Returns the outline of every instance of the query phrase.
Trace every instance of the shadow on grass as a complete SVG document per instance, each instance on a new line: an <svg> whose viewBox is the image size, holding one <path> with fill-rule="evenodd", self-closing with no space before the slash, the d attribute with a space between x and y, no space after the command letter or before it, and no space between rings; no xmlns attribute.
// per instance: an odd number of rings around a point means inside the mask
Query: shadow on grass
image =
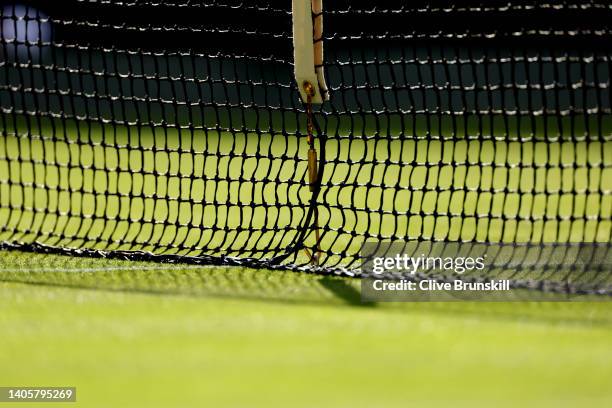
<svg viewBox="0 0 612 408"><path fill-rule="evenodd" d="M360 291L350 284L344 279L332 278L328 277L324 277L319 280L320 285L322 286L330 292L337 298L342 299L344 303L352 306L365 307L375 307L377 303L369 302L364 304L361 300L361 295Z"/></svg>
<svg viewBox="0 0 612 408"><path fill-rule="evenodd" d="M376 303L362 303L360 293L360 279L261 269L180 265L161 265L156 263L68 257L57 255L52 256L11 251L0 251L0 282L20 283L30 285L164 296L184 296L198 298L216 298L263 301L286 305L313 305L333 308L346 307L395 314L399 318L408 318L415 314L425 314L449 316L461 316L472 319L485 319L511 322L527 322L581 326L599 326L612 327L612 302L548 303L525 302L503 303L466 302Z"/></svg>

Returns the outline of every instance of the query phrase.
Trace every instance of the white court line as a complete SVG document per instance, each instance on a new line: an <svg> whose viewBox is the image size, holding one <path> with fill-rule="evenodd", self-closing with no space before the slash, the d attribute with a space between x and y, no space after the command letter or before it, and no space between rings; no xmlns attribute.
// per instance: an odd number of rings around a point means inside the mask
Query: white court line
<svg viewBox="0 0 612 408"><path fill-rule="evenodd" d="M66 268L0 268L0 272L95 272L118 271L137 271L160 270L167 270L171 268L180 270L189 269L200 269L217 268L220 266L202 265L181 265L171 264L173 265L164 266L122 267L112 267L90 268L72 268L74 269Z"/></svg>

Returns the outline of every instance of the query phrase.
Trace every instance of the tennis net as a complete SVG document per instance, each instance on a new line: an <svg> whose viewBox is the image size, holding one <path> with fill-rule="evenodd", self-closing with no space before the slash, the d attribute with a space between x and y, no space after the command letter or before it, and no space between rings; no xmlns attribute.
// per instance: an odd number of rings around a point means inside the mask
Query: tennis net
<svg viewBox="0 0 612 408"><path fill-rule="evenodd" d="M610 86L612 47L612 7L608 2L589 0L539 1L332 1L324 3L324 69L331 100L314 109L315 141L319 154L319 180L313 192L308 177L307 115L293 76L291 2L219 0L73 0L60 2L28 1L3 6L0 51L0 241L5 247L136 258L358 273L361 247L367 240L548 244L597 243L609 248L612 228L612 112ZM321 254L316 266L304 248Z"/></svg>

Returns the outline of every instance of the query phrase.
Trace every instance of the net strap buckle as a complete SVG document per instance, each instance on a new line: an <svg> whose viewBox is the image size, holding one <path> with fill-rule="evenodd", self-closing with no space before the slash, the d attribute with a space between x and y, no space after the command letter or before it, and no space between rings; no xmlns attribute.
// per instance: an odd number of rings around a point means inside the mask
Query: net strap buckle
<svg viewBox="0 0 612 408"><path fill-rule="evenodd" d="M318 157L314 142L314 117L312 105L312 98L315 93L314 87L310 82L306 81L302 84L304 92L307 96L306 106L307 126L307 142L309 147L308 154L308 166L309 188L312 193L316 193L318 186ZM308 256L311 264L318 265L321 258L320 235L318 207L314 205L314 214L313 227L316 241L312 252L305 247L304 250Z"/></svg>

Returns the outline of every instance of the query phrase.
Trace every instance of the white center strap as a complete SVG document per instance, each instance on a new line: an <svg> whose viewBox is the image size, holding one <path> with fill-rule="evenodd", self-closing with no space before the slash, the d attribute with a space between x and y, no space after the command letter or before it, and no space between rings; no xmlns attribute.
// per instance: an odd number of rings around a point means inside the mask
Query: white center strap
<svg viewBox="0 0 612 408"><path fill-rule="evenodd" d="M302 101L306 102L307 96L303 85L307 82L313 86L315 92L310 101L315 104L320 104L329 99L329 93L325 82L323 64L323 27L322 0L292 0L294 63L295 79L299 89Z"/></svg>

